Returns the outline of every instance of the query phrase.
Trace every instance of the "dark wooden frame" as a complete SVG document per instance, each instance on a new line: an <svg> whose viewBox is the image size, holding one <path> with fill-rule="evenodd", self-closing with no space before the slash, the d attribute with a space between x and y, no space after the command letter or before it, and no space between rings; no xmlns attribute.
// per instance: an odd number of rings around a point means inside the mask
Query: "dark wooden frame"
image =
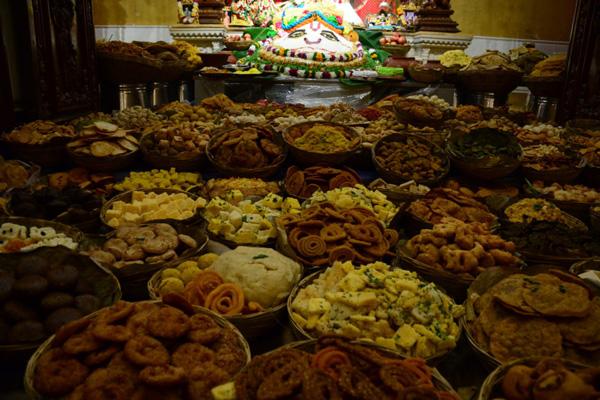
<svg viewBox="0 0 600 400"><path fill-rule="evenodd" d="M7 131L13 128L15 123L15 115L13 98L8 61L8 57L2 33L1 20L0 23L0 132Z"/></svg>
<svg viewBox="0 0 600 400"><path fill-rule="evenodd" d="M37 84L34 95L38 118L50 117L55 118L70 116L98 109L99 102L99 90L96 72L95 40L92 13L92 0L27 0L27 9L32 58L33 78Z"/></svg>
<svg viewBox="0 0 600 400"><path fill-rule="evenodd" d="M573 20L567 63L565 86L559 104L558 120L562 123L576 117L600 117L600 97L599 88L590 86L593 81L598 81L598 77L591 77L593 63L599 63L600 55L600 0L578 0Z"/></svg>

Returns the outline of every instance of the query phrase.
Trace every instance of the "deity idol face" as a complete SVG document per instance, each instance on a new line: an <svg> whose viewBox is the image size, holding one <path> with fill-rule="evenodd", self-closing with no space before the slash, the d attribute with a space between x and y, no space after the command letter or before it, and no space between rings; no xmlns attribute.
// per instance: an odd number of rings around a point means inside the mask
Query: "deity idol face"
<svg viewBox="0 0 600 400"><path fill-rule="evenodd" d="M274 40L273 45L289 49L293 49L304 52L317 51L325 53L348 52L352 52L355 48L355 44L338 33L333 29L325 24L319 19L315 18L308 23L302 25L289 31L288 35Z"/></svg>

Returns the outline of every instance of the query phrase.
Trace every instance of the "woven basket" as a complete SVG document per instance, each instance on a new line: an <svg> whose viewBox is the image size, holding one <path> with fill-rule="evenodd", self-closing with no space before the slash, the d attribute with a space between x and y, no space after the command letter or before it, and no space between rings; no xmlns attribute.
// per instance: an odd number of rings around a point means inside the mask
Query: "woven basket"
<svg viewBox="0 0 600 400"><path fill-rule="evenodd" d="M410 45L382 45L380 46L381 50L385 51L391 54L392 56L403 57L410 51L411 47Z"/></svg>
<svg viewBox="0 0 600 400"><path fill-rule="evenodd" d="M140 149L143 155L144 161L155 168L169 170L170 168L174 168L178 171L196 171L206 165L206 155L203 151L193 158L185 159L169 156L163 156L153 151L148 147L154 135L154 131L146 134L141 138L140 145Z"/></svg>
<svg viewBox="0 0 600 400"><path fill-rule="evenodd" d="M296 322L292 316L292 305L293 301L297 296L300 290L305 288L310 285L313 281L319 277L322 271L317 271L307 276L303 279L294 287L287 300L287 312L291 328L294 335L297 339L302 340L316 341L318 339L306 331ZM364 344L374 348L380 351L384 351L388 354L403 358L412 356L403 353L398 350L394 350L366 341L357 340L356 343ZM452 350L452 349L430 356L425 359L429 365L435 365L441 362ZM462 327L457 336L456 342L458 343L462 334Z"/></svg>
<svg viewBox="0 0 600 400"><path fill-rule="evenodd" d="M29 399L36 400L45 400L47 398L39 394L34 387L34 378L36 366L40 356L51 347L54 337L53 335L41 345L38 348L28 362L24 378L25 391ZM220 327L230 329L236 334L240 345L243 348L246 358L245 366L251 361L251 353L249 345L244 337L235 326L217 314L202 308L194 308L194 314L204 314L210 316ZM84 318L92 320L97 317L99 311ZM162 304L160 301L146 301L149 303Z"/></svg>
<svg viewBox="0 0 600 400"><path fill-rule="evenodd" d="M324 121L308 121L293 125L284 130L283 134L283 138L287 144L294 159L299 163L305 165L338 165L343 164L353 158L360 149L362 140L359 134L351 127L341 124ZM299 148L294 143L295 139L301 135L296 136L297 133L302 133L307 131L315 125L324 125L343 129L346 138L352 141L352 147L349 149L332 153L324 153L316 152Z"/></svg>
<svg viewBox="0 0 600 400"><path fill-rule="evenodd" d="M521 167L523 176L531 181L540 180L549 183L554 183L554 182L562 184L572 182L583 172L583 168L572 165L559 168L544 170L539 170L523 165Z"/></svg>
<svg viewBox="0 0 600 400"><path fill-rule="evenodd" d="M224 40L223 43L228 50L235 51L242 51L246 50L252 45L253 41L251 40L232 41L228 40Z"/></svg>
<svg viewBox="0 0 600 400"><path fill-rule="evenodd" d="M562 77L555 77L551 78L545 77L535 77L525 76L523 78L523 82L528 88L534 96L545 97L549 97L556 98L560 97L562 91L566 80Z"/></svg>
<svg viewBox="0 0 600 400"><path fill-rule="evenodd" d="M268 334L278 327L285 324L285 319L286 315L285 308L285 302L277 306L261 312L247 315L221 316L238 328L245 338L250 339L256 339ZM160 300L159 288L161 280L161 274L162 270L157 270L147 282L147 290L150 298L154 300ZM204 309L203 307L197 306L193 308Z"/></svg>
<svg viewBox="0 0 600 400"><path fill-rule="evenodd" d="M598 211L594 211L595 206L591 206L589 211L590 215L590 224L592 231L596 233L600 233L600 212Z"/></svg>
<svg viewBox="0 0 600 400"><path fill-rule="evenodd" d="M516 365L524 365L534 368L541 360L546 360L549 358L537 357L530 357L513 361L498 367L485 379L480 389L476 400L489 400L503 398L501 390L501 384L503 379L510 368ZM590 367L567 359L559 359L570 371L575 371L581 369L588 368Z"/></svg>
<svg viewBox="0 0 600 400"><path fill-rule="evenodd" d="M473 92L489 92L501 94L507 94L513 91L519 84L521 80L522 74L521 72L500 70L479 70L475 71L459 71L457 74L457 81L459 85L468 91Z"/></svg>
<svg viewBox="0 0 600 400"><path fill-rule="evenodd" d="M35 254L48 259L57 259L68 260L70 265L76 266L82 275L85 276L94 287L96 293L101 300L103 306L108 306L113 304L121 298L121 288L118 279L107 269L100 265L90 258L82 254L63 247L48 247L37 249L27 254ZM31 343L0 345L0 357L4 360L12 359L17 360L29 357L41 342ZM5 268L13 267L16 264L15 255L20 253L15 253L11 254L0 254L0 261Z"/></svg>
<svg viewBox="0 0 600 400"><path fill-rule="evenodd" d="M575 275L578 275L584 272L589 271L600 271L600 258L593 258L575 263L570 267L569 272Z"/></svg>
<svg viewBox="0 0 600 400"><path fill-rule="evenodd" d="M46 144L35 145L31 144L24 144L13 142L3 141L4 145L8 148L13 157L22 160L32 163L34 163L42 167L57 167L65 164L68 159L66 144L70 139L66 138L57 138Z"/></svg>
<svg viewBox="0 0 600 400"><path fill-rule="evenodd" d="M518 158L501 157L501 159L488 157L479 159L463 157L456 154L453 150L454 145L463 133L455 131L447 138L446 145L446 151L451 161L452 165L458 169L460 173L472 178L484 181L488 181L503 178L511 174L517 170L521 164L522 154L522 148ZM510 136L510 140L518 145L517 140L514 136Z"/></svg>
<svg viewBox="0 0 600 400"><path fill-rule="evenodd" d="M408 72L411 79L417 82L426 83L433 83L441 81L444 73L441 67L433 68L422 67L415 64L411 64L408 69Z"/></svg>
<svg viewBox="0 0 600 400"><path fill-rule="evenodd" d="M100 218L103 223L110 228L115 229L108 224L108 220L106 217L106 213L116 201L122 201L127 202L131 201L132 194L134 191L128 191L117 195L110 199L109 201L105 202L100 212ZM195 200L199 197L189 192L175 189L156 188L154 189L140 189L135 191L140 191L146 193L158 193L156 194L166 193L170 194L183 193ZM148 221L144 223L153 222L153 223L160 222L179 224L193 224L202 219L201 214L198 209L195 215L185 220L175 220L171 219Z"/></svg>
<svg viewBox="0 0 600 400"><path fill-rule="evenodd" d="M158 82L162 80L162 61L135 56L115 54L101 51L97 51L98 69L102 81L121 84L128 83L135 83Z"/></svg>
<svg viewBox="0 0 600 400"><path fill-rule="evenodd" d="M304 340L292 342L278 348L267 353L267 355L282 349L296 349L311 353L315 353L316 346L318 342L318 339L310 339L308 340ZM391 350L373 344L369 342L359 341L353 340L355 341L349 341L350 343L362 346L366 348L374 350L382 355L386 357L398 359L408 358ZM450 384L440 373L437 369L432 367L432 379L434 387L440 390L449 392L458 397L458 395Z"/></svg>
<svg viewBox="0 0 600 400"><path fill-rule="evenodd" d="M29 173L29 177L26 182L22 186L18 187L11 187L7 188L4 192L0 192L2 195L7 196L15 189L24 189L29 188L40 179L41 167L33 163L28 163L18 160L9 160L12 164L13 162L24 168Z"/></svg>
<svg viewBox="0 0 600 400"><path fill-rule="evenodd" d="M413 179L409 176L402 175L385 167L378 161L376 157L379 150L391 142L401 142L405 143L410 138L418 141L428 146L432 153L442 158L444 164L443 169L435 178L415 181L416 183L428 186L435 186L448 174L450 167L450 163L447 156L441 148L423 137L415 134L402 133L400 134L392 134L379 139L371 149L371 154L372 162L378 173L385 181L396 184L403 183Z"/></svg>
<svg viewBox="0 0 600 400"><path fill-rule="evenodd" d="M11 223L29 227L49 227L54 229L58 233L63 233L77 243L80 244L84 241L85 235L78 229L72 226L63 224L54 221L25 217L9 216L7 217L0 217L0 225L4 223Z"/></svg>
<svg viewBox="0 0 600 400"><path fill-rule="evenodd" d="M112 172L130 169L137 161L139 154L138 150L114 156L101 157L97 157L90 154L81 154L68 147L67 148L68 156L75 164L91 171L98 172Z"/></svg>
<svg viewBox="0 0 600 400"><path fill-rule="evenodd" d="M280 135L276 134L273 135L273 139L274 143L281 147L283 151L283 155L273 164L258 168L242 168L229 165L224 165L218 162L215 158L212 150L220 136L226 134L228 131L223 131L211 137L206 148L206 155L209 161L217 170L221 174L225 176L234 177L268 178L269 177L276 174L287 158L288 148ZM270 129L266 127L256 127L257 129L266 130L271 134Z"/></svg>
<svg viewBox="0 0 600 400"><path fill-rule="evenodd" d="M187 248L182 252L177 257L166 262L150 264L149 263L128 265L122 268L111 268L120 281L122 286L124 295L128 299L135 299L142 300L147 299L147 288L148 280L156 273L164 268L173 267L185 261L196 257L203 252L208 242L208 238L204 229L204 224L192 225L193 226L180 224L179 226L173 224L178 234L185 234L195 239L198 245L195 249ZM113 238L116 232L112 231L105 239ZM145 224L139 226L150 226L153 224Z"/></svg>

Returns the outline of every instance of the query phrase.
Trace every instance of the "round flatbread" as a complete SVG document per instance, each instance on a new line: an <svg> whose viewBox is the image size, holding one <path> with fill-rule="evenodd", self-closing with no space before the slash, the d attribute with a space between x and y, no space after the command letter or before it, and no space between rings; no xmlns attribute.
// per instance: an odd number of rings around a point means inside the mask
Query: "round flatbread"
<svg viewBox="0 0 600 400"><path fill-rule="evenodd" d="M557 325L540 318L530 318L513 316L502 320L496 327L490 338L490 350L493 356L503 363L516 359L527 357L560 357L562 354L562 337L559 329Z"/></svg>
<svg viewBox="0 0 600 400"><path fill-rule="evenodd" d="M586 346L600 344L600 298L596 297L591 303L590 310L587 316L583 318L575 318L561 319L558 325L562 335L567 342L578 345L584 345Z"/></svg>
<svg viewBox="0 0 600 400"><path fill-rule="evenodd" d="M509 317L510 313L503 307L495 302L491 302L483 309L478 318L478 320L484 332L487 336L491 336L496 327L498 323L504 319Z"/></svg>
<svg viewBox="0 0 600 400"><path fill-rule="evenodd" d="M526 304L539 313L546 316L567 317L585 317L589 312L591 303L586 289L581 286L571 283L558 280L558 282L552 282L541 280L539 285L528 285L522 294L522 296Z"/></svg>
<svg viewBox="0 0 600 400"><path fill-rule="evenodd" d="M491 290L494 298L504 306L517 313L525 315L536 315L535 310L524 301L523 296L527 282L527 280L532 279L528 276L520 274L516 274L504 279L495 285Z"/></svg>

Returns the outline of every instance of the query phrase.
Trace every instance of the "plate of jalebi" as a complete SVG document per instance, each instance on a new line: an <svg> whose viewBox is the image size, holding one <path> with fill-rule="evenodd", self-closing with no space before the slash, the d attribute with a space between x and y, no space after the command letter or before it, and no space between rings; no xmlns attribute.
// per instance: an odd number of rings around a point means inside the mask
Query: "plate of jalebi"
<svg viewBox="0 0 600 400"><path fill-rule="evenodd" d="M295 342L268 353L254 358L233 381L214 388L212 392L215 399L221 399L223 393L231 393L237 399L263 398L282 399L315 399L319 398L336 399L354 398L371 399L424 399L459 400L458 396L452 387L440 374L437 370L426 365L425 360L418 358L410 358L404 359L395 354L374 348L367 344L360 344L338 336L328 336L318 340Z"/></svg>
<svg viewBox="0 0 600 400"><path fill-rule="evenodd" d="M166 268L154 274L148 283L148 290L151 298L158 299L173 293L180 295L192 305L206 308L224 317L238 327L246 337L258 337L277 323L277 318L284 316L287 297L301 278L303 268L298 263L269 248L239 246L233 250L225 249L221 254L209 253L200 256L197 260L189 259L172 268Z"/></svg>

